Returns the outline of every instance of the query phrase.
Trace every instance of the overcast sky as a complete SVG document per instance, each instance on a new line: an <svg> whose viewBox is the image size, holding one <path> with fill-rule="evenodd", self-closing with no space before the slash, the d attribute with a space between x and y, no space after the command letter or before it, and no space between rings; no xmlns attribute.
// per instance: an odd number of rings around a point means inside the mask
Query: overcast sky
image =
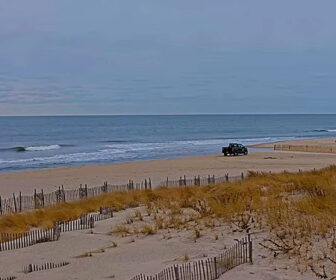
<svg viewBox="0 0 336 280"><path fill-rule="evenodd" d="M152 0L131 1L125 0L28 0L0 0L0 115L106 114L243 113L336 113L336 2L332 0L315 1L309 0L236 0L232 1L222 0L201 1L197 0Z"/></svg>

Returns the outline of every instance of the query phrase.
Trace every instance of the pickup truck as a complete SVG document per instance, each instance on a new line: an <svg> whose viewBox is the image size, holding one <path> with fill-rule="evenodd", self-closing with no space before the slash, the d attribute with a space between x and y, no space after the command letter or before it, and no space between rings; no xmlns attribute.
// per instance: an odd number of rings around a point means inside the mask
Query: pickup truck
<svg viewBox="0 0 336 280"><path fill-rule="evenodd" d="M222 152L224 155L225 156L231 155L236 156L240 154L248 155L248 149L244 145L235 143L230 143L228 147L222 147Z"/></svg>

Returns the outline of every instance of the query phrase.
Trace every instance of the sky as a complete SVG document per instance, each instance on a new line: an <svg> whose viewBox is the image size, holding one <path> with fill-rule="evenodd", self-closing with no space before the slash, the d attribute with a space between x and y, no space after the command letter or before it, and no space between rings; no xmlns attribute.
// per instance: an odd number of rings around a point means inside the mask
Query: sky
<svg viewBox="0 0 336 280"><path fill-rule="evenodd" d="M336 113L336 2L332 0L253 0L213 0L209 1L191 0L136 0L70 0L0 0L0 115L147 114L209 114L274 113Z"/></svg>

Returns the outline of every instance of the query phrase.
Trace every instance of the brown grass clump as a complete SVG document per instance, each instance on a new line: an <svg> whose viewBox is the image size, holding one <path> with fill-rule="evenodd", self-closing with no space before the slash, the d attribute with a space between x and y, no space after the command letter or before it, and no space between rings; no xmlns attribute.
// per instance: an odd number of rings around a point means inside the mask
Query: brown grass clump
<svg viewBox="0 0 336 280"><path fill-rule="evenodd" d="M136 210L135 212L134 219L141 221L143 221L143 219L142 214L140 210Z"/></svg>
<svg viewBox="0 0 336 280"><path fill-rule="evenodd" d="M186 262L190 260L188 259L190 259L188 254L186 252L184 255L183 253L182 260L182 261Z"/></svg>
<svg viewBox="0 0 336 280"><path fill-rule="evenodd" d="M122 235L120 236L124 237L126 236L134 233L134 229L131 228L131 227L121 224L119 225L114 229L107 234L111 235L115 234L118 235Z"/></svg>
<svg viewBox="0 0 336 280"><path fill-rule="evenodd" d="M89 250L88 252L84 252L84 253L78 256L75 257L78 258L92 257L92 254Z"/></svg>
<svg viewBox="0 0 336 280"><path fill-rule="evenodd" d="M80 258L91 257L93 256L93 254L103 253L105 252L105 248L100 248L102 249L98 249L90 251L85 252L82 254L78 256L76 256L76 258Z"/></svg>
<svg viewBox="0 0 336 280"><path fill-rule="evenodd" d="M197 228L195 228L194 231L194 238L195 240L201 237L201 233L199 229Z"/></svg>
<svg viewBox="0 0 336 280"><path fill-rule="evenodd" d="M155 227L151 225L146 224L146 225L143 226L140 231L143 234L148 235L152 235L156 233L157 231Z"/></svg>

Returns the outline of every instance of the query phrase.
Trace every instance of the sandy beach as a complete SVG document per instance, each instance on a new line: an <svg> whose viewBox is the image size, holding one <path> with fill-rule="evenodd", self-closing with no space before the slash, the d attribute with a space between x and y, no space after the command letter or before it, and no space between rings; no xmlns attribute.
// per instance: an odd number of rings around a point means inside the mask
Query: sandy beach
<svg viewBox="0 0 336 280"><path fill-rule="evenodd" d="M167 178L175 180L184 175L188 177L213 175L218 176L223 176L228 173L232 176L239 175L250 170L272 172L307 170L328 166L336 163L336 154L270 151L251 151L248 156L229 157L225 157L221 154L171 159L142 161L102 165L77 166L62 168L35 170L0 174L0 195L4 197L10 196L14 193L22 192L22 194L32 194L35 189L43 189L45 193L53 191L61 185L68 189L78 188L80 184L86 184L89 186L103 185L104 180L111 184L123 184L131 179L137 182L151 178L154 187ZM317 143L323 143L327 140L308 140L306 141ZM267 147L272 146L272 144L267 144L260 147ZM300 141L300 143L305 143L305 141Z"/></svg>
<svg viewBox="0 0 336 280"><path fill-rule="evenodd" d="M336 139L334 138L315 138L313 139L296 140L290 141L283 141L267 143L263 143L254 145L250 145L250 147L259 148L273 148L275 144L276 145L287 145L300 146L304 145L322 147L330 147L335 148L336 146Z"/></svg>
<svg viewBox="0 0 336 280"><path fill-rule="evenodd" d="M256 171L265 171L280 172L284 170L290 171L307 170L315 168L320 168L335 164L336 160L336 155L332 153L312 153L265 150L260 150L256 149L247 156L229 157L225 157L221 154L181 158L130 162L101 165L76 166L70 167L49 169L33 170L0 174L0 195L4 197L9 196L13 193L31 194L35 189L42 189L46 192L54 191L58 186L62 185L67 189L78 188L80 184L86 184L89 186L103 185L104 180L111 184L123 184L131 179L137 182L151 178L154 187L167 178L175 180L184 175L191 177L198 175L203 176L211 175L222 176L228 172L232 177L251 170ZM275 144L288 145L311 145L324 147L329 146L336 147L335 139L314 139L261 144L251 146L254 148L272 148Z"/></svg>

